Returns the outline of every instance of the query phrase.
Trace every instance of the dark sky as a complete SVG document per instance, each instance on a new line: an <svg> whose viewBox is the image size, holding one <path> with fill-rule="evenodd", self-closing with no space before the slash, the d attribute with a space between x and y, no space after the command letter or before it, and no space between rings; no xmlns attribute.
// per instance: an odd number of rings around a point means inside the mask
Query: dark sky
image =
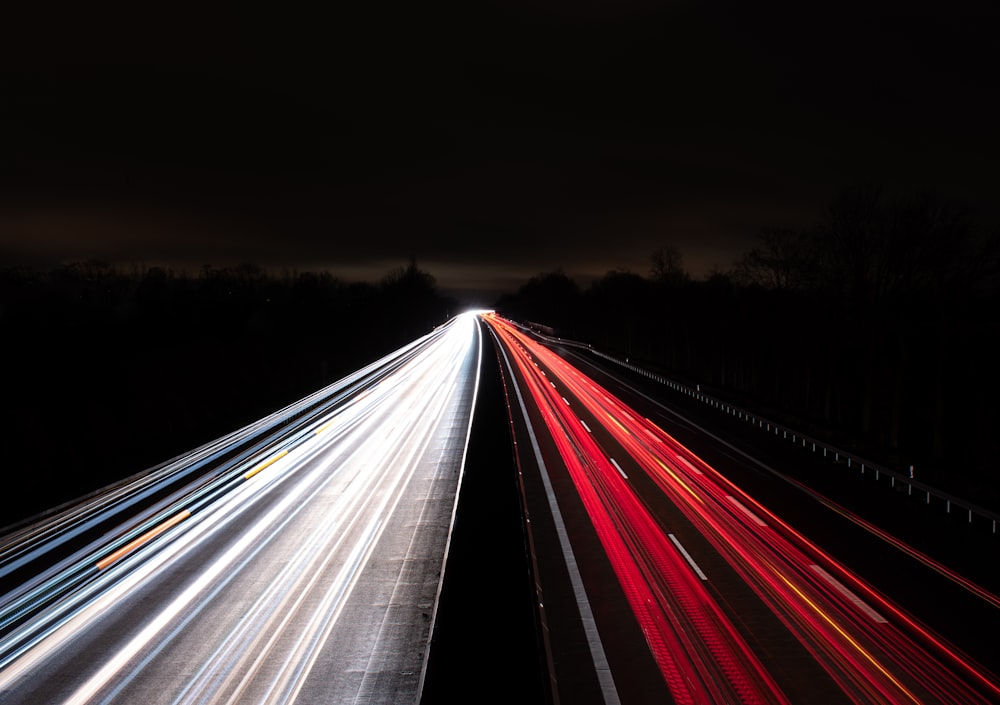
<svg viewBox="0 0 1000 705"><path fill-rule="evenodd" d="M762 227L814 225L838 188L866 182L897 191L930 190L974 207L974 221L991 228L999 221L996 194L1000 181L996 87L998 12L992 3L796 3L498 0L451 3L310 3L28 4L0 15L0 264L47 265L84 258L186 269L250 262L278 270L328 270L344 278L374 281L412 257L446 289L513 290L529 276L558 268L582 280L619 268L646 275L651 252L664 245L676 245L694 276L729 267Z"/></svg>

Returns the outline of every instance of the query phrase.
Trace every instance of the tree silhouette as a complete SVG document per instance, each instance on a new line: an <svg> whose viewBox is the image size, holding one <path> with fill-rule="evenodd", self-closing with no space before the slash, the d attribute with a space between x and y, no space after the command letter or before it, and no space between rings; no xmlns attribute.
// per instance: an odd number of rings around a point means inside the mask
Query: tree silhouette
<svg viewBox="0 0 1000 705"><path fill-rule="evenodd" d="M579 322L582 299L582 293L577 283L561 270L551 271L532 276L515 294L503 296L498 300L496 308L507 315L526 321L539 323L557 328L564 335L572 335L579 334Z"/></svg>
<svg viewBox="0 0 1000 705"><path fill-rule="evenodd" d="M755 285L778 290L802 290L816 285L818 274L818 250L813 233L785 228L763 228L758 235L760 245L751 249L742 256L735 266L734 277L743 287Z"/></svg>
<svg viewBox="0 0 1000 705"><path fill-rule="evenodd" d="M0 501L0 525L5 525L152 466L261 417L365 365L438 326L454 304L436 292L434 279L411 264L386 276L380 284L345 283L324 272L276 278L250 262L232 267L205 267L194 277L156 267L121 270L102 262L71 263L46 271L19 269L0 270L0 321L10 341L5 351L3 424L8 472L18 472L20 491ZM59 429L59 443L50 443L54 427Z"/></svg>
<svg viewBox="0 0 1000 705"><path fill-rule="evenodd" d="M651 276L654 282L660 285L678 287L690 281L690 276L684 267L682 255L676 246L667 244L659 248L650 255L651 267Z"/></svg>
<svg viewBox="0 0 1000 705"><path fill-rule="evenodd" d="M650 295L654 284L640 275L625 271L610 271L601 278L593 282L584 295L588 326L593 331L591 340L602 347L623 350L628 357L637 354L649 355L649 333L651 328L646 320L653 314Z"/></svg>
<svg viewBox="0 0 1000 705"><path fill-rule="evenodd" d="M669 245L652 253L649 278L618 271L609 272L581 292L562 271L536 276L497 306L522 320L547 323L594 345L766 412L772 417L889 464L920 463L924 478L958 494L1000 501L991 440L1000 416L992 401L1000 392L1000 372L992 361L1000 336L1000 233L980 231L963 205L926 192L889 198L883 189L859 185L839 191L813 227L798 229L763 227L758 231L758 244L739 259L731 273L716 272L707 281L694 281L684 273L679 252Z"/></svg>

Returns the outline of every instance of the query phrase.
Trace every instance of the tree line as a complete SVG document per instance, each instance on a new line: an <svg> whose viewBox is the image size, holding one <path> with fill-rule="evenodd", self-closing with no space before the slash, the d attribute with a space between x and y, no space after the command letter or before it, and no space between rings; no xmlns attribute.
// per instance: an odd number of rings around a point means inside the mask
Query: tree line
<svg viewBox="0 0 1000 705"><path fill-rule="evenodd" d="M1000 378L995 361L1000 323L1000 236L978 230L968 212L931 194L892 199L874 187L841 191L811 229L762 228L756 242L731 268L697 280L688 275L679 249L668 243L650 255L648 272L610 271L584 288L562 270L539 274L494 304L501 314L554 327L560 336L576 338L727 398L879 462L897 466L918 465L921 479L969 498L1000 504L995 458ZM78 262L43 271L20 268L0 269L0 325L4 331L3 422L5 477L23 488L0 501L0 526L159 463L257 419L332 382L424 334L458 311L458 303L440 294L433 279L412 260L373 283L348 283L326 272L268 273L255 264L204 268L194 276L159 267L116 267L100 262Z"/></svg>
<svg viewBox="0 0 1000 705"><path fill-rule="evenodd" d="M498 310L512 317L553 326L563 337L574 337L719 394L893 467L918 466L923 480L969 498L1000 503L996 444L1000 379L996 363L1000 324L1000 234L978 229L969 211L932 193L891 197L876 187L854 187L839 192L813 227L801 229L763 228L755 245L730 268L696 281L685 271L679 250L668 244L652 254L647 275L613 270L584 288L562 271L542 273L497 303Z"/></svg>
<svg viewBox="0 0 1000 705"><path fill-rule="evenodd" d="M116 267L97 261L71 263L45 271L18 267L0 271L0 325L4 332L3 403L4 477L18 492L5 492L0 503L0 527L158 464L264 416L360 368L430 331L454 313L457 304L438 292L434 278L411 261L374 283L347 283L327 273L293 272L272 276L253 263L224 268L207 266L194 276L159 267Z"/></svg>

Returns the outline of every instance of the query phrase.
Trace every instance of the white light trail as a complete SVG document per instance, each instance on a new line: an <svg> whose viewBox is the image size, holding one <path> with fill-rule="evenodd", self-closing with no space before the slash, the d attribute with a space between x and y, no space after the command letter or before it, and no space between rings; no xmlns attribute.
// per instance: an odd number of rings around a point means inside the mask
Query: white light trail
<svg viewBox="0 0 1000 705"><path fill-rule="evenodd" d="M400 541L413 548L405 569L412 572L416 560L438 580L456 500L419 509L428 499L421 483L434 482L440 496L456 498L467 446L478 378L479 332L475 314L460 316L388 361L392 371L302 426L277 447L254 456L227 478L232 485L189 512L183 498L170 512L187 520L148 532L105 561L98 576L45 614L51 625L38 631L0 673L0 688L11 703L37 701L34 689L68 705L129 702L160 703L287 703L313 698L310 676L321 655L338 646L334 633L381 623L380 617L364 618L364 624L338 626L348 601L362 609L371 593L369 611L387 608L374 599L384 577L367 571L372 559ZM105 632L122 634L104 650L75 654L87 635L138 602L143 621ZM408 593L434 583L423 579L394 587L402 601L416 599ZM426 657L417 642L403 658L419 663ZM435 543L414 539L418 532L435 532ZM402 513L416 512L426 520L412 523ZM421 670L406 685L415 695ZM178 668L178 678L165 682L162 674ZM436 595L420 595L419 604L436 601ZM160 591L165 583L178 585L175 592ZM64 676L44 679L59 668ZM361 642L382 637L357 636Z"/></svg>

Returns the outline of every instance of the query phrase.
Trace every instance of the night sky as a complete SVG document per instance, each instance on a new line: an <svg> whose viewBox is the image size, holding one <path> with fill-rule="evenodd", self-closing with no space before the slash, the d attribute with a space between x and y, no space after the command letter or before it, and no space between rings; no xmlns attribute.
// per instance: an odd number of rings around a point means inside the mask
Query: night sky
<svg viewBox="0 0 1000 705"><path fill-rule="evenodd" d="M981 228L996 228L1000 115L995 107L998 13L993 2L787 4L662 2L477 1L448 3L331 3L296 6L287 3L169 4L124 3L28 4L2 10L0 52L0 265L45 266L86 259L188 270L250 262L274 271L329 271L344 279L374 281L412 258L446 290L513 291L531 275L560 269L583 282L613 269L648 274L650 253L666 244L677 247L694 277L729 268L764 226L808 227L817 223L838 188L867 183L895 192L930 191L968 205Z"/></svg>

